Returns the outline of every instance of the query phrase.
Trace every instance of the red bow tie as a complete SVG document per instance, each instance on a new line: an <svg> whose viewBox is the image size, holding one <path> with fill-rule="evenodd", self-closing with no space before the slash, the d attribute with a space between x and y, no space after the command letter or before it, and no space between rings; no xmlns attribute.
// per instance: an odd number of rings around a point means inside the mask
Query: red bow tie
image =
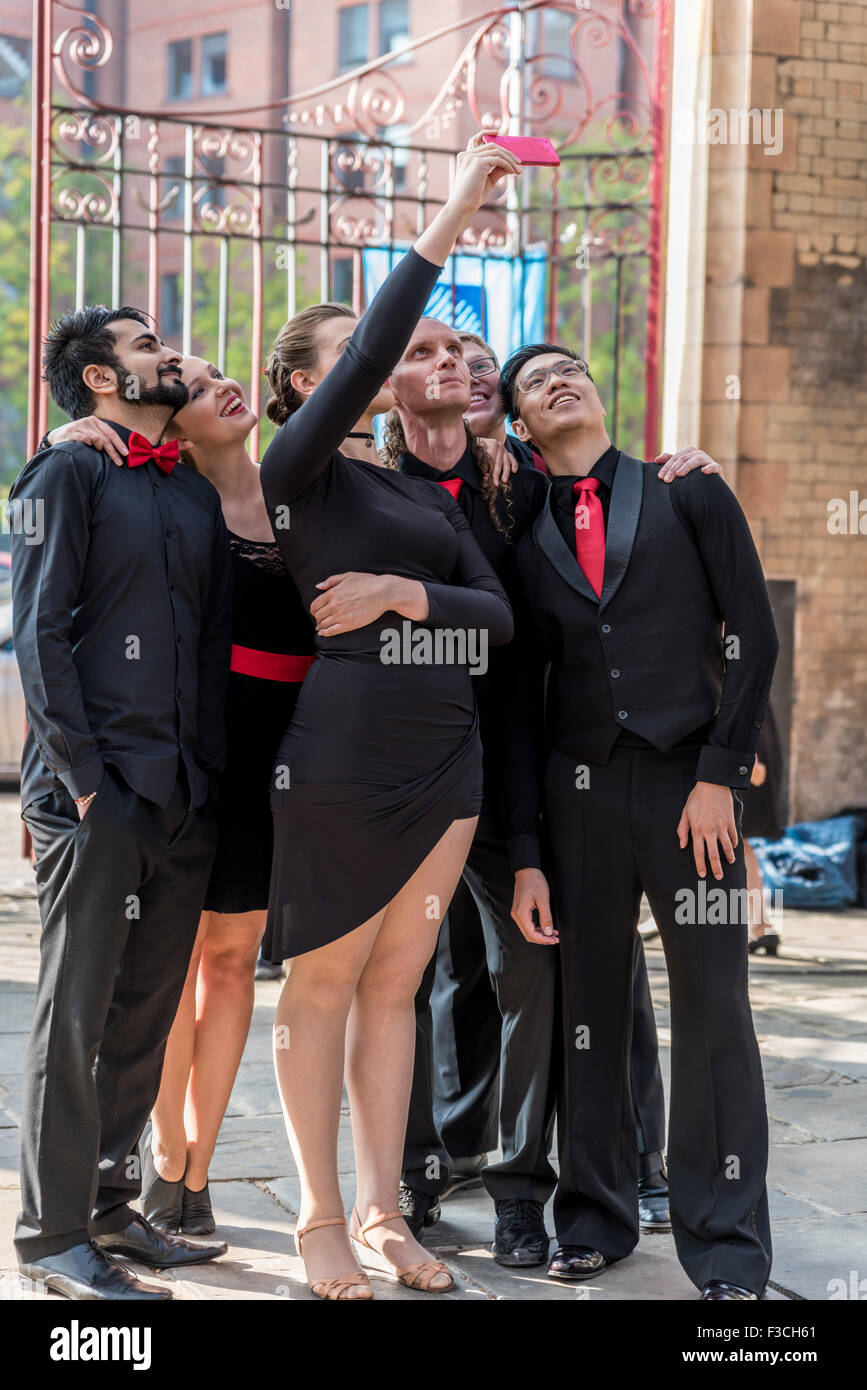
<svg viewBox="0 0 867 1390"><path fill-rule="evenodd" d="M129 435L127 463L130 468L142 465L153 460L164 473L170 473L179 460L179 446L176 440L157 446L153 445L142 435L134 431Z"/></svg>
<svg viewBox="0 0 867 1390"><path fill-rule="evenodd" d="M457 501L463 484L463 480L459 478L454 478L446 480L442 479L438 480L440 486L444 487L451 495L455 501Z"/></svg>

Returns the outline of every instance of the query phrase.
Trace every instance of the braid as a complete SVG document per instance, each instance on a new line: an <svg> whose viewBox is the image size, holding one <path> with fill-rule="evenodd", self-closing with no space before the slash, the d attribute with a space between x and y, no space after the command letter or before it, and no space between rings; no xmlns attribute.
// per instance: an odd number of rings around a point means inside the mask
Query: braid
<svg viewBox="0 0 867 1390"><path fill-rule="evenodd" d="M482 481L482 495L486 503L491 520L496 529L505 537L507 541L511 541L512 526L514 520L510 478L506 479L499 487L492 481L492 462L483 444L472 432L468 423L464 420L468 444ZM507 519L505 526L501 520L497 503L501 492L506 504Z"/></svg>
<svg viewBox="0 0 867 1390"><path fill-rule="evenodd" d="M481 490L493 525L507 540L511 540L512 525L514 521L510 478L498 487L492 480L492 462L483 444L472 432L464 419L467 442L481 478ZM398 469L401 454L409 451L399 411L394 407L386 417L383 446L380 451L380 457L387 468ZM501 493L506 503L507 520L505 526L499 514L498 501Z"/></svg>
<svg viewBox="0 0 867 1390"><path fill-rule="evenodd" d="M403 452L408 451L403 426L397 409L393 408L386 415L383 444L379 452L385 467L394 470L398 469L400 456Z"/></svg>

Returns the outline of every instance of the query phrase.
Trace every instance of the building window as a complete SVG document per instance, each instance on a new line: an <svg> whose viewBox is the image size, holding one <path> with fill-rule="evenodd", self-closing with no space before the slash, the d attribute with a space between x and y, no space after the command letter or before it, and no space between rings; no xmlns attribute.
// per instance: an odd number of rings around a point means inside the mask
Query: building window
<svg viewBox="0 0 867 1390"><path fill-rule="evenodd" d="M539 67L544 75L564 81L574 81L576 76L570 41L570 36L577 16L560 11L543 11L539 17L543 24L540 51L547 55Z"/></svg>
<svg viewBox="0 0 867 1390"><path fill-rule="evenodd" d="M346 194L360 192L365 187L365 173L363 167L363 161L367 151L366 143L355 143L350 140L343 140L336 147L332 167L335 180L335 192Z"/></svg>
<svg viewBox="0 0 867 1390"><path fill-rule="evenodd" d="M162 275L160 285L160 308L159 333L164 338L180 335L183 328L183 298L181 286L181 275L176 273Z"/></svg>
<svg viewBox="0 0 867 1390"><path fill-rule="evenodd" d="M362 65L368 61L369 53L369 4L358 4L341 8L338 13L338 70L343 71Z"/></svg>
<svg viewBox="0 0 867 1390"><path fill-rule="evenodd" d="M188 100L193 94L192 61L192 40L186 39L168 43L168 100Z"/></svg>
<svg viewBox="0 0 867 1390"><path fill-rule="evenodd" d="M407 180L407 173L410 160L410 151L405 147L409 134L409 126L405 124L397 124L386 128L381 131L382 138L392 147L392 166L395 192L401 192L406 188Z"/></svg>
<svg viewBox="0 0 867 1390"><path fill-rule="evenodd" d="M379 9L379 54L396 53L410 42L409 10L409 0L380 0Z"/></svg>
<svg viewBox="0 0 867 1390"><path fill-rule="evenodd" d="M351 256L332 260L332 293L335 301L352 305L353 299L353 260Z"/></svg>
<svg viewBox="0 0 867 1390"><path fill-rule="evenodd" d="M225 207L227 199L227 192L225 184L207 181L204 194L204 201L214 206ZM222 157L216 156L201 155L198 161L207 174L211 175L213 179L223 179L225 175L225 162Z"/></svg>
<svg viewBox="0 0 867 1390"><path fill-rule="evenodd" d="M226 31L203 36L201 43L200 91L204 97L223 93L227 90L227 34Z"/></svg>
<svg viewBox="0 0 867 1390"><path fill-rule="evenodd" d="M0 98L13 99L21 94L29 80L31 63L31 44L28 40L4 34L0 36Z"/></svg>
<svg viewBox="0 0 867 1390"><path fill-rule="evenodd" d="M162 208L161 215L164 220L177 220L182 218L184 213L185 189L184 173L185 163L183 156L169 156L164 161L164 171L161 177L160 201L166 205Z"/></svg>

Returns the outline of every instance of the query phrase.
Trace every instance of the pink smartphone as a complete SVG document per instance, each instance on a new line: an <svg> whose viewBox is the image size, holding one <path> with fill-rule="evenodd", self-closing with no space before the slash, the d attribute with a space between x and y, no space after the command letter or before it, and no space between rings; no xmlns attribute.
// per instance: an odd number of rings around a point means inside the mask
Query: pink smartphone
<svg viewBox="0 0 867 1390"><path fill-rule="evenodd" d="M496 144L512 153L525 165L544 166L555 166L560 164L560 159L551 141L546 137L521 137L484 133L483 142Z"/></svg>

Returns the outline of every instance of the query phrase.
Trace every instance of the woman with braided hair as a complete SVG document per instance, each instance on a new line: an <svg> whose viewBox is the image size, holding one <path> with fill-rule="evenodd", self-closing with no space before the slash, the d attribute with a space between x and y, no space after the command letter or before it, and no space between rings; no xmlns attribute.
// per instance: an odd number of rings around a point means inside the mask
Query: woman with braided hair
<svg viewBox="0 0 867 1390"><path fill-rule="evenodd" d="M466 448L479 474L481 495L485 503L491 522L496 530L508 537L511 530L511 517L505 520L502 514L504 499L508 505L511 498L511 472L502 469L491 456L486 440L474 435L467 420L463 419ZM379 452L385 467L397 469L402 467L402 456L409 452L400 415L397 410L392 409L386 417L383 445Z"/></svg>

